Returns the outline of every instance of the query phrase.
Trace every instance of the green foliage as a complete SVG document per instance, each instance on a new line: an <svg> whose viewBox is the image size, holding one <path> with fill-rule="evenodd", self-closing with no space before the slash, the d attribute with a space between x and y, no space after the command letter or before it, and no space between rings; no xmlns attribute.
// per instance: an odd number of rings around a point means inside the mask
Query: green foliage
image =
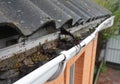
<svg viewBox="0 0 120 84"><path fill-rule="evenodd" d="M106 30L105 29L102 33L104 39L107 39L111 37L112 36L114 36L114 32L117 30L120 31L120 0L94 0L94 1L105 8L106 8L112 12L112 13L115 17L114 25L110 28Z"/></svg>
<svg viewBox="0 0 120 84"><path fill-rule="evenodd" d="M102 65L101 69L100 67L100 73L103 73L105 71L106 67L106 63L104 62Z"/></svg>

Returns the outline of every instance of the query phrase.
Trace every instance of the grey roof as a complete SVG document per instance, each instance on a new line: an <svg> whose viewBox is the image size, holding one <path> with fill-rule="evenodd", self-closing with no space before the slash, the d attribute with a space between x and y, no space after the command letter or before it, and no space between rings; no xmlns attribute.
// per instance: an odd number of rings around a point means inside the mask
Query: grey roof
<svg viewBox="0 0 120 84"><path fill-rule="evenodd" d="M57 29L62 27L66 25L68 25L65 27L71 27L75 25L75 24L79 24L79 25L83 23L98 19L103 17L110 16L111 13L105 9L99 6L92 1L90 0L0 0L0 25L2 24L6 24L17 29L17 31L21 32L24 36L28 36L32 34L38 30L39 28L43 28L45 26L49 24L51 26L57 28Z"/></svg>
<svg viewBox="0 0 120 84"><path fill-rule="evenodd" d="M105 56L105 60L108 62L116 63L120 64L120 35L118 36L113 37L115 38L110 38L107 44L106 52Z"/></svg>

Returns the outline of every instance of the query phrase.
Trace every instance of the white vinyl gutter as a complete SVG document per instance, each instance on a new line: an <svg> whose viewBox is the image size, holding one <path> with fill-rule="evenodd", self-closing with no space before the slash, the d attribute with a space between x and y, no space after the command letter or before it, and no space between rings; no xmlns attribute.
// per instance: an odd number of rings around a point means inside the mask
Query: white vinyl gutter
<svg viewBox="0 0 120 84"><path fill-rule="evenodd" d="M100 31L107 28L112 26L114 22L114 16L111 16L111 17L107 19L99 25L93 33L82 41L81 43L76 46L75 46L70 49L66 51L61 52L61 55L58 56L52 60L40 67L35 70L22 78L15 82L14 84L43 84L47 81L49 80L53 80L59 76L61 74L65 67L67 61L71 59L73 57L80 52L81 48L82 48L92 41L95 38L99 31Z"/></svg>

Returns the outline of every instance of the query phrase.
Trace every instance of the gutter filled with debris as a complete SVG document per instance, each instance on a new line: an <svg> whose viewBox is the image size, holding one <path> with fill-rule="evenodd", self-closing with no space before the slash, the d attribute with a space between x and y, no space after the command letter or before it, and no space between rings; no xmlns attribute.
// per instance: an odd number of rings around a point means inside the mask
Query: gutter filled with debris
<svg viewBox="0 0 120 84"><path fill-rule="evenodd" d="M78 27L73 27L66 31L69 31L76 34L77 32L77 37L76 35L74 43L72 38L71 40L68 36L66 39L66 37L61 39L57 39L59 34L59 32L58 32L51 34L32 40L31 39L27 40L24 42L17 44L15 44L11 46L4 48L0 49L0 80L0 84L11 84L28 74L34 70L50 61L55 58L59 55L60 55L60 52L64 50L67 50L80 43L80 41L81 41L91 34L94 31L89 31L89 25L92 25L92 28L95 28L97 24L98 24L102 21L106 19L104 18L102 18L95 21L90 22L83 25L79 25ZM55 70L51 70L53 71L49 73L51 73ZM60 66L63 66L61 63ZM50 74L48 77L48 79L50 75L51 76ZM44 78L45 80L47 79L45 78ZM90 27L91 29L91 26Z"/></svg>
<svg viewBox="0 0 120 84"><path fill-rule="evenodd" d="M109 18L103 22L97 27L95 31L82 41L81 40L80 44L78 40L78 45L77 45L73 47L68 50L64 51L60 52L62 51L57 51L62 53L59 54L61 55L59 55L50 61L40 67L38 66L36 67L39 67L27 75L15 82L14 84L42 84L46 82L46 81L50 81L55 79L64 71L67 61L71 59L73 57L77 55L80 51L80 50L94 39L98 33L100 31L104 29L112 26L114 21L114 16L113 16ZM32 46L33 48L32 44L34 44L34 42L32 43L27 43L27 44ZM25 51L24 50L24 49L21 48L21 50ZM46 59L48 58L44 58L42 59Z"/></svg>

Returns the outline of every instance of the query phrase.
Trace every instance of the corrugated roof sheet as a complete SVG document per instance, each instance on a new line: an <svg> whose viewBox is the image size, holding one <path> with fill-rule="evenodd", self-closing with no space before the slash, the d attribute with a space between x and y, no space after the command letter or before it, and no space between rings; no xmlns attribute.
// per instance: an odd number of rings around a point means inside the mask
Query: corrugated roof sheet
<svg viewBox="0 0 120 84"><path fill-rule="evenodd" d="M25 36L28 36L32 34L38 30L39 28L43 28L44 26L48 24L54 27L56 26L56 28L60 28L64 26L67 27L71 27L76 24L79 24L91 21L92 20L94 20L98 18L105 17L110 15L110 12L105 9L100 7L90 0L0 0L0 24L6 23L13 27L13 26L20 32Z"/></svg>
<svg viewBox="0 0 120 84"><path fill-rule="evenodd" d="M115 36L114 38L109 39L109 40L107 44L106 53L105 57L106 61L114 63L116 63L120 64L120 34L119 36Z"/></svg>

